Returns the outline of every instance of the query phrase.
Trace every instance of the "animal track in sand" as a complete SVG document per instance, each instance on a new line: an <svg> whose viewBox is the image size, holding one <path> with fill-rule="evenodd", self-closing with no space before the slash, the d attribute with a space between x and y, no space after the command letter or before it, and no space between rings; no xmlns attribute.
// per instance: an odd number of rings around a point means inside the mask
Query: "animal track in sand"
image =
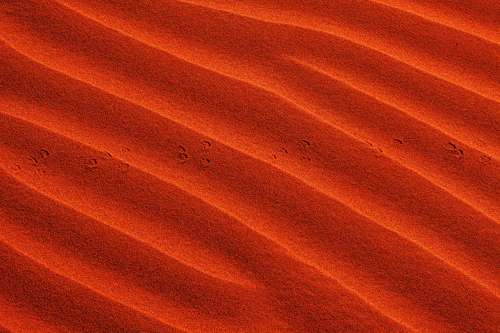
<svg viewBox="0 0 500 333"><path fill-rule="evenodd" d="M499 239L497 191L496 125L498 121L498 83L493 74L497 68L498 41L489 21L495 1L310 1L311 7L299 0L63 1L0 1L0 106L0 163L0 271L0 331L50 331L61 327L72 332L360 332L495 332L500 325L496 259Z"/></svg>
<svg viewBox="0 0 500 333"><path fill-rule="evenodd" d="M208 158L202 158L200 161L201 167L204 169L208 168L210 166L211 162L212 161Z"/></svg>
<svg viewBox="0 0 500 333"><path fill-rule="evenodd" d="M118 169L121 172L127 172L130 167L129 163L114 158L112 154L106 151L107 152L100 152L100 156L85 156L77 157L84 170L93 172L97 170L101 167L107 166Z"/></svg>
<svg viewBox="0 0 500 333"><path fill-rule="evenodd" d="M179 154L178 152L178 158L180 163L186 163L189 158L188 154L184 152L180 152Z"/></svg>
<svg viewBox="0 0 500 333"><path fill-rule="evenodd" d="M37 158L33 156L30 156L29 159L33 164L33 165L37 165L39 163Z"/></svg>
<svg viewBox="0 0 500 333"><path fill-rule="evenodd" d="M30 162L30 164L34 169L35 174L40 175L45 175L47 171L43 163L43 160L49 157L50 153L47 149L42 148L37 151L33 154L27 157ZM20 166L18 170L22 170Z"/></svg>
<svg viewBox="0 0 500 333"><path fill-rule="evenodd" d="M413 137L405 137L401 138L395 138L394 137L393 142L399 145L408 144L412 142L418 141L418 139Z"/></svg>
<svg viewBox="0 0 500 333"><path fill-rule="evenodd" d="M303 139L296 141L296 145L298 146L298 156L296 156L302 160L311 161L312 157L310 156L311 152L310 149L312 145L310 141ZM279 154L286 154L286 155L290 154L290 152L287 148L283 147L280 147L278 152L271 155L273 159L277 160L279 156ZM292 152L292 156L296 154Z"/></svg>
<svg viewBox="0 0 500 333"><path fill-rule="evenodd" d="M480 162L484 164L490 163L492 159L490 156L486 155L481 155L479 159Z"/></svg>
<svg viewBox="0 0 500 333"><path fill-rule="evenodd" d="M211 148L212 147L212 143L210 141L206 140L205 139L202 143L204 149L207 150Z"/></svg>
<svg viewBox="0 0 500 333"><path fill-rule="evenodd" d="M301 154L300 159L303 160L310 162L312 159L310 155L311 151L310 153L311 142L307 140L303 139L302 139L297 142L297 143L301 152Z"/></svg>
<svg viewBox="0 0 500 333"><path fill-rule="evenodd" d="M43 159L47 158L50 154L48 150L46 149L41 149L32 155L28 157L31 162L35 165L38 165L41 161Z"/></svg>
<svg viewBox="0 0 500 333"><path fill-rule="evenodd" d="M88 158L84 163L84 165L85 169L89 170L93 170L97 168L98 164L98 162L96 158Z"/></svg>
<svg viewBox="0 0 500 333"><path fill-rule="evenodd" d="M212 161L208 155L210 148L212 148L212 143L206 139L201 142L202 146L202 150L195 151L194 154L190 155L187 148L183 145L178 145L178 151L176 157L179 163L183 164L187 162L191 159L198 163L198 166L202 169L206 169L211 165Z"/></svg>
<svg viewBox="0 0 500 333"><path fill-rule="evenodd" d="M302 148L307 148L311 146L311 142L307 140L303 139L298 141L298 145Z"/></svg>
<svg viewBox="0 0 500 333"><path fill-rule="evenodd" d="M454 143L450 142L448 142L447 146L446 144L446 149L455 157L459 159L463 159L464 157L464 152L462 149L457 147Z"/></svg>
<svg viewBox="0 0 500 333"><path fill-rule="evenodd" d="M370 148L371 149L375 152L375 156L378 157L382 157L383 153L383 150L380 148L376 146L372 143L368 141L365 141L365 142Z"/></svg>
<svg viewBox="0 0 500 333"><path fill-rule="evenodd" d="M270 156L272 156L274 160L278 160L279 154L288 154L288 150L284 147L280 147L278 152L270 154L272 155Z"/></svg>
<svg viewBox="0 0 500 333"><path fill-rule="evenodd" d="M177 154L177 158L178 162L182 164L186 163L189 158L189 156L187 152L187 150L183 145L179 145L178 148L179 150Z"/></svg>
<svg viewBox="0 0 500 333"><path fill-rule="evenodd" d="M42 157L43 158L48 157L50 155L49 151L45 149L41 149L39 152Z"/></svg>

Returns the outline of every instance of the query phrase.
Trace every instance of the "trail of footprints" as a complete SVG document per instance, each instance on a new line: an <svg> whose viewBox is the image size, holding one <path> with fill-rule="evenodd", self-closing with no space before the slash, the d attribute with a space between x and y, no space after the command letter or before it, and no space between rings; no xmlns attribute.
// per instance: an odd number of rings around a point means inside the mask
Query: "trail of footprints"
<svg viewBox="0 0 500 333"><path fill-rule="evenodd" d="M200 145L199 149L194 149L194 153L190 153L184 145L180 144L177 151L176 158L180 164L185 164L191 160L195 161L202 170L211 167L212 160L209 154L214 144L208 140L203 140ZM41 148L26 157L25 161L19 161L11 165L10 168L14 173L21 172L24 168L33 170L36 175L44 175L47 173L46 160L52 155L47 148ZM100 166L109 163L118 163L118 169L123 172L127 172L130 167L128 163L118 161L108 152L104 152L98 156L89 156L77 157L79 163L85 171L92 172L98 170ZM311 141L304 139L296 140L296 150L300 159L308 162L312 161L313 153ZM444 147L445 151L454 157L460 160L464 159L465 155L464 150L452 142L448 142ZM291 154L289 149L285 147L281 147L271 155L274 160L278 160L281 156L285 156ZM402 145L417 141L415 138L393 138L393 144ZM376 146L369 141L364 142L379 156L383 156L383 150ZM479 162L486 165L492 161L492 157L484 154L479 157ZM131 150L126 147L121 147L121 154L128 154Z"/></svg>
<svg viewBox="0 0 500 333"><path fill-rule="evenodd" d="M464 151L455 144L451 142L448 142L447 146L446 144L446 149L455 157L459 159L463 159L464 157Z"/></svg>
<svg viewBox="0 0 500 333"><path fill-rule="evenodd" d="M303 139L296 141L296 148L298 149L298 153L301 160L304 160L309 162L312 161L312 151L310 150L311 146L311 142L307 140ZM278 151L271 154L274 160L278 160L280 156L285 156L289 154L291 154L288 148L284 147L280 147Z"/></svg>
<svg viewBox="0 0 500 333"><path fill-rule="evenodd" d="M120 171L126 173L130 167L128 163L119 161L113 158L112 154L108 152L105 152L98 156L84 157L81 158L83 167L86 171L93 172L99 169L103 165L110 163L115 163ZM128 148L123 148L121 150L123 154L131 150Z"/></svg>
<svg viewBox="0 0 500 333"><path fill-rule="evenodd" d="M50 152L46 149L42 148L35 152L35 153L28 156L28 162L29 166L33 169L36 175L42 175L46 174L47 171L45 166L45 162L44 160L48 158L50 156ZM20 165L16 164L18 170L21 170L22 168Z"/></svg>
<svg viewBox="0 0 500 333"><path fill-rule="evenodd" d="M201 169L206 169L211 165L212 161L208 154L212 147L212 143L208 140L203 140L201 143L201 150L195 150L195 152L191 154L186 147L182 144L178 146L177 159L179 163L184 164L191 160L195 160L197 162Z"/></svg>

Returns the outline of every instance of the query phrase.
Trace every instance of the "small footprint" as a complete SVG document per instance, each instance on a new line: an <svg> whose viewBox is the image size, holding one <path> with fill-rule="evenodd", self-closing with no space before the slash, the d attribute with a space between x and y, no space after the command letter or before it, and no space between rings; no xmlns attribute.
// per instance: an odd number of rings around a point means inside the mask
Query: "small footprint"
<svg viewBox="0 0 500 333"><path fill-rule="evenodd" d="M130 165L128 163L124 162L120 162L119 166L119 170L122 172L127 173L129 171L130 167Z"/></svg>
<svg viewBox="0 0 500 333"><path fill-rule="evenodd" d="M383 153L383 150L380 148L376 146L370 142L366 141L365 143L373 150L376 152L376 157L380 157Z"/></svg>
<svg viewBox="0 0 500 333"><path fill-rule="evenodd" d="M178 158L180 163L184 163L187 162L188 158L189 158L188 154L184 152L180 152L179 154L178 152Z"/></svg>
<svg viewBox="0 0 500 333"><path fill-rule="evenodd" d="M46 171L42 163L42 160L46 158L50 155L49 151L46 149L41 149L37 151L32 155L28 157L28 158L31 163L29 164L34 167L33 171L38 175L42 175L46 174ZM21 169L19 165L19 170Z"/></svg>
<svg viewBox="0 0 500 333"><path fill-rule="evenodd" d="M50 155L49 151L45 149L41 149L40 152L40 156L41 154L42 158L45 158L49 156Z"/></svg>
<svg viewBox="0 0 500 333"><path fill-rule="evenodd" d="M98 164L98 162L96 158L91 158L87 159L84 165L86 169L91 170L93 170L97 168Z"/></svg>
<svg viewBox="0 0 500 333"><path fill-rule="evenodd" d="M211 162L211 160L207 158L202 158L201 160L201 164L202 168L208 168Z"/></svg>
<svg viewBox="0 0 500 333"><path fill-rule="evenodd" d="M187 152L187 149L182 145L178 145L179 151L177 155L177 160L178 158L179 163L186 163L189 158L189 156Z"/></svg>
<svg viewBox="0 0 500 333"><path fill-rule="evenodd" d="M479 159L480 162L484 164L486 164L490 162L492 158L490 156L486 155L481 155Z"/></svg>
<svg viewBox="0 0 500 333"><path fill-rule="evenodd" d="M33 155L28 158L35 164L35 165L41 162L39 161L46 158L47 158L50 154L48 150L46 149L41 149L38 151Z"/></svg>
<svg viewBox="0 0 500 333"><path fill-rule="evenodd" d="M401 138L395 138L394 137L393 142L400 145L403 144L411 144L412 142L416 142L419 140L415 137L403 137Z"/></svg>
<svg viewBox="0 0 500 333"><path fill-rule="evenodd" d="M297 143L303 148L307 148L311 146L311 144L308 140L302 139L304 140L301 140Z"/></svg>
<svg viewBox="0 0 500 333"><path fill-rule="evenodd" d="M205 149L207 150L211 148L212 144L210 141L206 140L205 139L202 143L202 144L204 148Z"/></svg>
<svg viewBox="0 0 500 333"><path fill-rule="evenodd" d="M30 156L29 159L32 163L33 162L34 165L38 165L39 162L37 158L33 156Z"/></svg>
<svg viewBox="0 0 500 333"><path fill-rule="evenodd" d="M14 172L18 172L18 171L22 170L22 169L21 165L17 164L14 165L10 167Z"/></svg>
<svg viewBox="0 0 500 333"><path fill-rule="evenodd" d="M450 142L449 142L446 147L447 150L457 158L461 159L462 158L464 157L464 153L462 149L458 148L454 143Z"/></svg>

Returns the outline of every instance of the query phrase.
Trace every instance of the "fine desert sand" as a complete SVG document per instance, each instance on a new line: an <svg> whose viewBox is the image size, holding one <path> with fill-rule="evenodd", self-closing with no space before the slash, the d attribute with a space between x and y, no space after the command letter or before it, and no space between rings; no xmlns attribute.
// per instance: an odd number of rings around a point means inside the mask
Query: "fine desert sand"
<svg viewBox="0 0 500 333"><path fill-rule="evenodd" d="M0 0L0 332L23 333L104 332L359 333L500 333L500 0Z"/></svg>

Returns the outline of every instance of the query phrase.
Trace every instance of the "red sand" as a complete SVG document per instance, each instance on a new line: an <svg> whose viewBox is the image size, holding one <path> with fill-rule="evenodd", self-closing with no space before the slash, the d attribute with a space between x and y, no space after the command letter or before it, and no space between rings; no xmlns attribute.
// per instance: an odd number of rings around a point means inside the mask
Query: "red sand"
<svg viewBox="0 0 500 333"><path fill-rule="evenodd" d="M0 10L0 332L366 332L371 333L410 332L500 332L500 6L497 0L144 0L2 0Z"/></svg>

